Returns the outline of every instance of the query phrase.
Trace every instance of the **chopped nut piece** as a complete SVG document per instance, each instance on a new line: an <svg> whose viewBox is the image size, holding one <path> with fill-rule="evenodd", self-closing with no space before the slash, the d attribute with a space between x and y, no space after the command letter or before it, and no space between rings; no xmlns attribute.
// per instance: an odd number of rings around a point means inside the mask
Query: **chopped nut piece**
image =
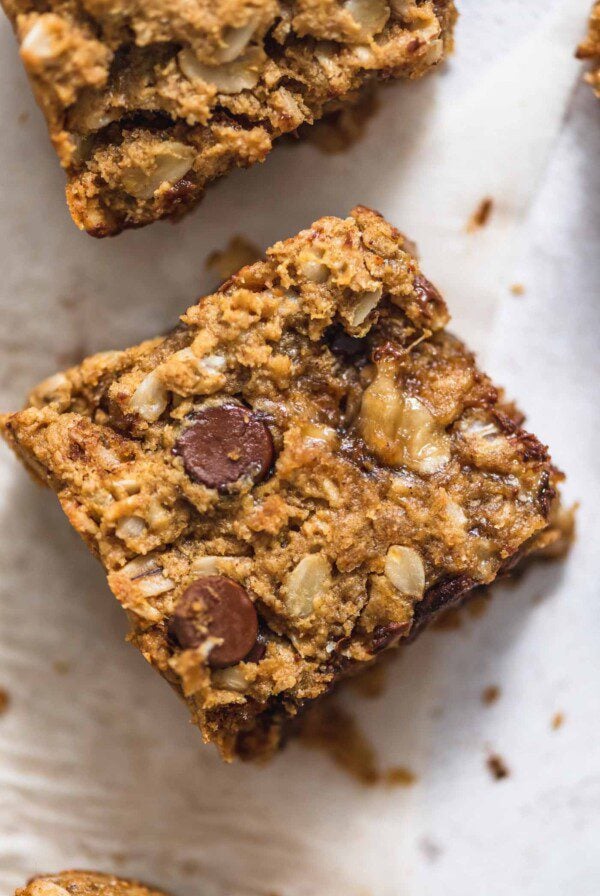
<svg viewBox="0 0 600 896"><path fill-rule="evenodd" d="M284 589L284 601L287 612L294 616L304 617L310 615L314 609L314 600L322 590L325 583L331 574L331 566L324 554L313 554L305 557L300 561L289 576Z"/></svg>
<svg viewBox="0 0 600 896"><path fill-rule="evenodd" d="M385 574L397 590L405 595L415 597L422 597L425 587L425 573L422 560L418 552L411 548L399 545L392 545L388 550L385 565Z"/></svg>
<svg viewBox="0 0 600 896"><path fill-rule="evenodd" d="M129 404L132 411L136 412L145 419L149 423L155 422L161 415L167 407L168 399L168 394L157 371L153 370L141 382L131 397Z"/></svg>
<svg viewBox="0 0 600 896"><path fill-rule="evenodd" d="M125 190L134 197L146 200L152 198L158 189L165 183L174 183L180 180L193 166L195 155L194 149L179 142L169 141L157 145L150 160L145 160L139 165L133 164L124 170L120 177Z"/></svg>
<svg viewBox="0 0 600 896"><path fill-rule="evenodd" d="M180 52L178 58L180 67L187 78L193 81L198 80L215 87L218 92L224 94L237 94L244 90L249 90L256 86L260 78L260 72L264 57L264 52L258 47L252 47L245 51L244 55L216 66L209 66L201 62L190 49L185 49Z"/></svg>

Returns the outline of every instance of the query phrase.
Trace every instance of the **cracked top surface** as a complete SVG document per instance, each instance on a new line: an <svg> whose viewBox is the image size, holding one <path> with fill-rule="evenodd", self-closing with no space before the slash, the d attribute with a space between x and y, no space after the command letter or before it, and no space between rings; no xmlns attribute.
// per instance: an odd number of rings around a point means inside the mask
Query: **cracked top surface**
<svg viewBox="0 0 600 896"><path fill-rule="evenodd" d="M451 0L302 0L290 3L273 0L221 0L190 3L157 0L1 0L17 31L21 56L49 125L51 138L68 175L67 197L75 223L98 237L181 213L199 199L207 183L235 166L245 166L264 159L275 138L317 118L373 78L418 77L442 59L451 44L455 11Z"/></svg>
<svg viewBox="0 0 600 896"><path fill-rule="evenodd" d="M34 878L24 887L17 890L14 896L167 896L162 892L135 881L115 877L111 875L95 872L72 870L52 875L44 875Z"/></svg>
<svg viewBox="0 0 600 896"><path fill-rule="evenodd" d="M36 476L55 490L70 521L105 565L111 588L131 618L134 643L183 695L206 738L216 741L225 755L269 749L278 741L280 718L329 688L342 672L369 663L380 650L412 635L446 601L489 581L544 534L555 498L556 473L542 444L520 428L521 418L477 368L471 353L444 329L448 314L439 293L421 274L404 238L374 212L358 207L347 219L323 218L297 236L269 248L266 259L245 268L186 312L173 333L128 350L97 355L38 386L24 411L1 418L4 434Z"/></svg>
<svg viewBox="0 0 600 896"><path fill-rule="evenodd" d="M586 79L592 86L597 96L600 97L600 2L596 2L593 7L590 16L588 32L586 39L580 45L577 52L579 58L591 61L592 65L586 75Z"/></svg>

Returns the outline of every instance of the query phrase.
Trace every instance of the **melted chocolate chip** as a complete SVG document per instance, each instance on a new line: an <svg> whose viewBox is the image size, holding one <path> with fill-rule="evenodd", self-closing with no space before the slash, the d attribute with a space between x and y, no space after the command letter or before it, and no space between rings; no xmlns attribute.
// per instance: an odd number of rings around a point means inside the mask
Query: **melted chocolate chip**
<svg viewBox="0 0 600 896"><path fill-rule="evenodd" d="M391 646L401 638L410 628L410 623L403 623L401 624L396 624L380 625L376 626L373 632L373 636L371 648L372 652L377 653Z"/></svg>
<svg viewBox="0 0 600 896"><path fill-rule="evenodd" d="M201 576L187 588L178 603L168 629L169 637L185 649L198 647L209 638L217 638L223 640L209 651L208 664L214 668L223 668L240 662L255 648L258 632L258 618L254 605L243 587L232 580L222 576Z"/></svg>
<svg viewBox="0 0 600 896"><path fill-rule="evenodd" d="M423 275L419 274L414 277L413 284L413 289L419 300L424 306L432 302L439 303L443 302L442 296L435 286L426 278Z"/></svg>
<svg viewBox="0 0 600 896"><path fill-rule="evenodd" d="M339 325L334 325L329 327L325 334L325 339L330 349L334 354L339 355L351 360L355 361L363 357L366 364L368 349L368 342L367 338L349 336Z"/></svg>
<svg viewBox="0 0 600 896"><path fill-rule="evenodd" d="M193 481L200 482L210 488L224 489L244 476L248 476L255 482L264 479L273 463L274 451L272 436L266 424L248 409L238 405L222 405L207 408L193 416L191 424L183 431L176 444L174 451L181 456L186 473Z"/></svg>
<svg viewBox="0 0 600 896"><path fill-rule="evenodd" d="M423 598L416 606L415 611L412 636L417 634L423 626L429 623L437 613L454 605L468 592L478 585L467 573L456 576L443 578L428 589Z"/></svg>

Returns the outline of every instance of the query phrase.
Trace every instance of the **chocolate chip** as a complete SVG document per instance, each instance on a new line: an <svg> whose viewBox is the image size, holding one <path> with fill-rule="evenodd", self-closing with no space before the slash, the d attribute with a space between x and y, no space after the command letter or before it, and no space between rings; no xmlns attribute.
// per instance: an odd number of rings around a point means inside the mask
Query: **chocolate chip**
<svg viewBox="0 0 600 896"><path fill-rule="evenodd" d="M373 636L371 648L372 652L377 653L391 646L400 639L402 635L406 634L410 627L410 623L403 623L401 624L396 624L380 625L376 626L373 632Z"/></svg>
<svg viewBox="0 0 600 896"><path fill-rule="evenodd" d="M244 657L246 662L258 663L262 660L266 652L268 639L265 633L259 630L255 643L248 654Z"/></svg>
<svg viewBox="0 0 600 896"><path fill-rule="evenodd" d="M423 275L419 274L414 277L413 284L413 289L421 303L425 305L432 302L437 303L443 302L442 296L435 286L426 278Z"/></svg>
<svg viewBox="0 0 600 896"><path fill-rule="evenodd" d="M334 354L340 355L352 360L357 359L361 356L366 360L368 345L368 339L360 337L353 337L346 333L343 328L337 325L330 326L325 334L325 339L331 350Z"/></svg>
<svg viewBox="0 0 600 896"><path fill-rule="evenodd" d="M186 473L193 481L200 482L209 487L224 490L243 476L249 476L255 483L265 478L272 464L274 456L273 440L267 425L248 409L238 405L221 405L207 408L194 415L191 423L179 437L174 451L182 457Z"/></svg>
<svg viewBox="0 0 600 896"><path fill-rule="evenodd" d="M223 668L237 663L244 659L255 646L258 633L258 618L254 605L243 587L232 580L222 576L202 576L190 585L179 600L168 629L169 636L184 649L198 647L211 637L223 640L212 648L208 657L208 664L214 668Z"/></svg>

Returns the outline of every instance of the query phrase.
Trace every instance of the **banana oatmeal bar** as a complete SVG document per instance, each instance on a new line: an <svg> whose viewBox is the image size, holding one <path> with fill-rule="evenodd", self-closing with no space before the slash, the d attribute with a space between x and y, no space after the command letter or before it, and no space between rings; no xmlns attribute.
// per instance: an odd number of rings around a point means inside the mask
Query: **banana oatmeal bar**
<svg viewBox="0 0 600 896"><path fill-rule="evenodd" d="M95 872L73 870L61 872L55 875L43 875L35 877L24 887L17 890L14 896L167 896L164 892L149 887L136 881L119 878L111 875Z"/></svg>
<svg viewBox="0 0 600 896"><path fill-rule="evenodd" d="M36 478L54 489L68 518L106 568L109 585L131 620L131 640L184 698L206 741L215 741L224 757L265 755L277 748L301 706L330 690L336 681L373 663L381 652L411 638L440 611L478 586L489 584L519 558L556 540L557 483L561 478L538 439L521 428L522 417L499 393L461 342L444 329L449 316L438 290L421 274L409 242L377 213L359 206L344 220L329 216L268 250L265 259L243 269L187 311L174 331L128 350L103 352L37 386L25 410L1 418L2 432Z"/></svg>
<svg viewBox="0 0 600 896"><path fill-rule="evenodd" d="M242 168L265 159L275 139L355 98L358 90L373 80L422 76L450 51L456 13L452 0L225 0L188 2L179 0L50 0L42 4L29 0L0 0L16 30L22 59L47 122L54 147L67 174L67 201L76 224L98 238L167 217L177 217L197 203L209 182L237 166Z"/></svg>
<svg viewBox="0 0 600 896"><path fill-rule="evenodd" d="M596 94L600 97L600 0L597 0L592 9L590 17L587 37L580 45L577 52L578 58L591 61L592 65L589 71L586 75L586 79L592 86Z"/></svg>

